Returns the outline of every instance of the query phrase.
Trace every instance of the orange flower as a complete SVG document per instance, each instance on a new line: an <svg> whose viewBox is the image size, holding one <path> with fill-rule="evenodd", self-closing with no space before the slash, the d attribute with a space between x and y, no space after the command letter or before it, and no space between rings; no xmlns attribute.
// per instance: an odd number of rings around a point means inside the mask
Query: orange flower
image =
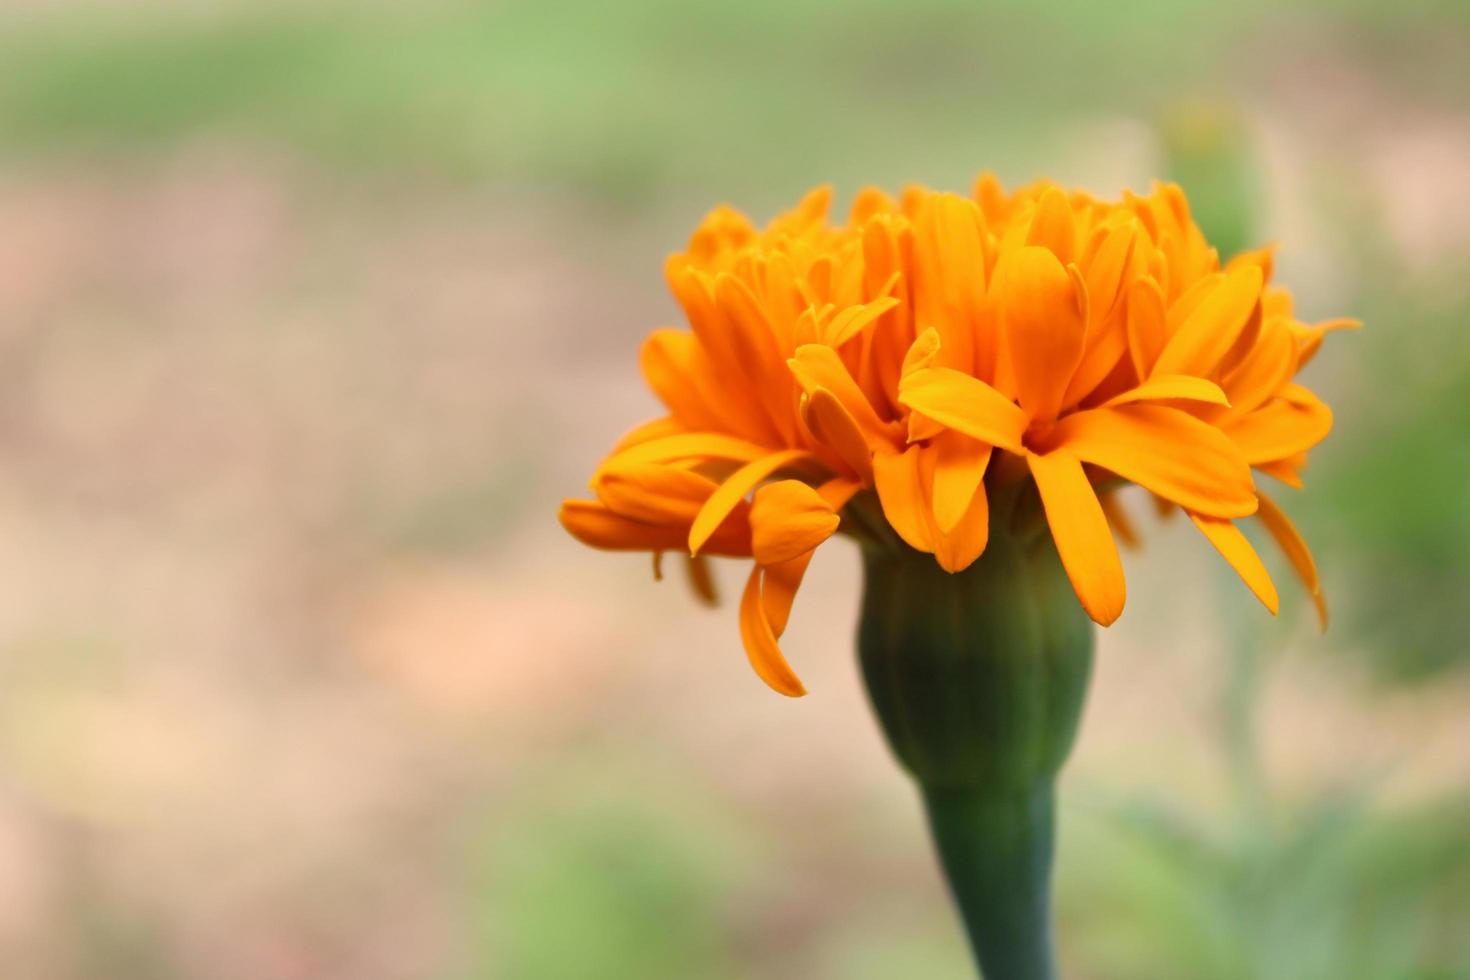
<svg viewBox="0 0 1470 980"><path fill-rule="evenodd" d="M1113 534L1133 535L1112 493L1126 482L1146 488L1164 509L1181 508L1273 614L1278 600L1268 573L1235 521L1256 515L1282 548L1326 619L1311 553L1282 511L1256 490L1252 469L1298 487L1305 455L1331 429L1331 410L1293 379L1330 330L1357 325L1345 319L1309 326L1294 320L1289 294L1271 286L1272 250L1244 253L1223 265L1191 219L1183 192L1171 184L1111 204L1043 181L1008 195L986 174L970 198L911 187L898 202L872 188L859 193L846 224L828 224L829 189L818 189L761 232L728 207L713 210L665 271L691 329L656 329L642 346L642 373L670 413L625 436L590 481L596 500L564 502L561 523L589 546L614 549L688 551L695 588L710 597L704 555L754 558L739 610L743 642L757 674L782 694L805 693L777 645L813 550L835 532L892 534L956 573L985 551L994 493L1013 499L1033 485L1067 573L1088 615L1107 626L1123 611L1126 585Z"/></svg>

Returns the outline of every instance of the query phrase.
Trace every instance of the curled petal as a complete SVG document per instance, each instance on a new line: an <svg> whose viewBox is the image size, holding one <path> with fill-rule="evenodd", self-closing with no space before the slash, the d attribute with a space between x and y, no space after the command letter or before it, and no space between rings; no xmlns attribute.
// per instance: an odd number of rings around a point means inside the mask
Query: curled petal
<svg viewBox="0 0 1470 980"><path fill-rule="evenodd" d="M690 470L666 464L615 461L598 472L593 482L593 488L600 500L612 510L628 518L646 523L672 525L692 522L717 487L713 481ZM721 520L730 514L727 510L719 516Z"/></svg>
<svg viewBox="0 0 1470 980"><path fill-rule="evenodd" d="M615 513L599 502L573 499L564 501L559 512L559 521L568 532L588 546L606 550L683 550L688 534L684 527L651 525L633 520ZM742 557L751 556L750 529L747 520L726 522L707 542L704 551L708 554Z"/></svg>
<svg viewBox="0 0 1470 980"><path fill-rule="evenodd" d="M761 593L765 570L758 564L752 571L742 595L739 619L742 639L749 661L759 677L774 690L786 696L799 697L806 693L805 688L782 654L766 612Z"/></svg>
<svg viewBox="0 0 1470 980"><path fill-rule="evenodd" d="M831 504L809 485L797 480L783 480L760 488L756 493L750 509L753 554L761 565L773 565L788 561L814 549L837 530L840 519Z"/></svg>

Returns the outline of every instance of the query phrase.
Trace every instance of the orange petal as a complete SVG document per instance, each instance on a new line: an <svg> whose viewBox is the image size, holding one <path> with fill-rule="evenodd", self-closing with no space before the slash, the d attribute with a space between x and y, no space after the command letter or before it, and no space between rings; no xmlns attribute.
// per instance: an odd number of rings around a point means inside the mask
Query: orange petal
<svg viewBox="0 0 1470 980"><path fill-rule="evenodd" d="M1015 452L1020 452L1022 436L1029 421L1025 412L985 382L949 368L926 368L913 372L901 382L899 401L904 405L950 428L976 439Z"/></svg>
<svg viewBox="0 0 1470 980"><path fill-rule="evenodd" d="M1058 188L1052 186L1044 192L1038 202L1027 233L1026 242L1027 246L1041 246L1052 252L1062 265L1073 261L1075 249L1075 224L1072 209L1066 194Z"/></svg>
<svg viewBox="0 0 1470 980"><path fill-rule="evenodd" d="M1267 320L1262 326L1260 335L1251 351L1222 381L1222 386L1230 399L1231 409L1225 417L1242 416L1258 408L1272 397L1289 381L1297 366L1295 345L1289 330L1277 320Z"/></svg>
<svg viewBox="0 0 1470 980"><path fill-rule="evenodd" d="M958 520L948 532L941 531L934 519L930 520L934 555L940 566L950 573L960 573L981 556L988 544L989 514L988 496L982 481L968 499L968 505ZM935 474L929 474L931 484L935 479ZM932 446L927 455L935 456Z"/></svg>
<svg viewBox="0 0 1470 980"><path fill-rule="evenodd" d="M1295 455L1313 447L1329 434L1333 420L1330 408L1313 396L1305 402L1298 393L1296 402L1284 397L1276 398L1249 414L1222 422L1222 430L1238 448L1248 462L1255 465Z"/></svg>
<svg viewBox="0 0 1470 980"><path fill-rule="evenodd" d="M1218 517L1242 517L1254 512L1256 504L1250 470L1235 447L1219 430L1178 409L1153 404L1137 404L1094 409L1065 417L1054 429L1049 442L1082 460L1104 468L1190 510Z"/></svg>
<svg viewBox="0 0 1470 980"><path fill-rule="evenodd" d="M1134 388L1119 394L1106 402L1105 406L1115 406L1140 402L1179 399L1224 406L1230 404L1223 390L1216 384L1202 378L1177 375L1155 375Z"/></svg>
<svg viewBox="0 0 1470 980"><path fill-rule="evenodd" d="M1315 562L1305 541L1287 515L1269 498L1262 493L1257 516L1285 555L1312 599L1318 616L1320 628L1325 631L1328 623L1328 613L1325 596L1322 590Z"/></svg>
<svg viewBox="0 0 1470 980"><path fill-rule="evenodd" d="M806 420L815 437L834 452L856 473L866 481L872 482L872 451L865 441L856 423L837 398L828 389L817 387L806 400Z"/></svg>
<svg viewBox="0 0 1470 980"><path fill-rule="evenodd" d="M594 477L593 488L599 499L613 511L631 519L653 524L688 525L717 488L715 482L690 470L665 464L628 462L619 460L605 465ZM721 520L730 513L726 511L719 516Z"/></svg>
<svg viewBox="0 0 1470 980"><path fill-rule="evenodd" d="M875 445L896 440L897 430L882 421L833 348L818 344L807 344L799 347L787 364L804 391L809 395L818 388L825 388L838 400L853 419L868 442Z"/></svg>
<svg viewBox="0 0 1470 980"><path fill-rule="evenodd" d="M749 660L756 673L766 684L779 693L792 697L804 696L806 690L781 653L762 601L762 589L763 569L758 564L752 571L742 596L739 618L742 641Z"/></svg>
<svg viewBox="0 0 1470 980"><path fill-rule="evenodd" d="M599 502L571 499L563 502L559 514L559 521L568 532L588 546L606 550L684 550L688 533L680 526L659 526L643 523L618 515ZM749 524L741 521L726 524L707 542L705 550L708 554L749 557L751 553Z"/></svg>
<svg viewBox="0 0 1470 980"><path fill-rule="evenodd" d="M916 371L932 365L939 351L941 342L938 332L930 326L919 335L906 353L902 365L901 376L906 376Z"/></svg>
<svg viewBox="0 0 1470 980"><path fill-rule="evenodd" d="M933 548L929 523L924 517L928 504L921 484L919 466L921 453L925 451L923 446L911 445L901 453L881 452L874 456L875 487L886 519L895 532L910 546L922 552L931 552Z"/></svg>
<svg viewBox="0 0 1470 980"><path fill-rule="evenodd" d="M996 275L1000 291L1002 349L1013 373L1019 401L1032 419L1049 420L1057 416L1066 388L1082 357L1085 332L1083 301L1073 276L1049 249L1029 245L1007 255Z"/></svg>
<svg viewBox="0 0 1470 980"><path fill-rule="evenodd" d="M815 548L837 530L840 519L830 504L812 487L798 480L783 480L761 487L755 494L750 510L753 555L761 565L773 565L790 560Z"/></svg>
<svg viewBox="0 0 1470 980"><path fill-rule="evenodd" d="M811 460L810 455L803 450L786 450L752 461L730 475L703 503L693 518L688 537L688 547L691 554L697 554L705 543L731 512L742 504L746 495L764 480L780 469Z"/></svg>
<svg viewBox="0 0 1470 980"><path fill-rule="evenodd" d="M707 361L694 334L673 328L662 328L650 332L640 349L640 367L645 380L669 411L694 429L727 429L739 426L739 416L728 409L719 397L712 397L703 383L707 375L705 365Z"/></svg>
<svg viewBox="0 0 1470 980"><path fill-rule="evenodd" d="M690 588L705 605L714 606L718 604L718 594L708 560L705 555L690 556L684 555L684 564Z"/></svg>
<svg viewBox="0 0 1470 980"><path fill-rule="evenodd" d="M935 467L933 477L932 501L934 519L939 533L947 535L952 532L969 509L972 499L980 488L992 451L991 446L954 431L946 431L934 440Z"/></svg>
<svg viewBox="0 0 1470 980"><path fill-rule="evenodd" d="M1233 522L1227 519L1215 518L1189 512L1190 519L1238 574L1248 587L1274 616L1279 611L1279 598L1275 587L1257 553L1246 537Z"/></svg>
<svg viewBox="0 0 1470 980"><path fill-rule="evenodd" d="M1172 335L1153 367L1152 373L1208 376L1213 373L1249 323L1260 300L1262 276L1259 266L1245 264L1232 269L1199 304Z"/></svg>
<svg viewBox="0 0 1470 980"><path fill-rule="evenodd" d="M1299 470L1292 458L1254 464L1254 469L1275 479L1294 489L1302 489L1304 485Z"/></svg>
<svg viewBox="0 0 1470 980"><path fill-rule="evenodd" d="M1127 328L1130 354L1138 377L1145 378L1150 375L1167 339L1166 316L1163 295L1158 283L1151 278L1145 277L1136 281L1130 288L1127 313Z"/></svg>
<svg viewBox="0 0 1470 980"><path fill-rule="evenodd" d="M747 462L760 458L770 453L770 448L738 438L718 433L699 432L665 436L637 444L614 454L604 465L631 463L666 463L689 459L704 459Z"/></svg>
<svg viewBox="0 0 1470 980"><path fill-rule="evenodd" d="M1121 561L1100 502L1085 474L1080 460L1063 450L1044 455L1027 454L1027 461L1041 497L1047 520L1065 570L1082 605L1092 619L1105 627L1115 621L1125 605L1126 587Z"/></svg>
<svg viewBox="0 0 1470 980"><path fill-rule="evenodd" d="M805 573L815 552L808 551L787 561L765 567L762 591L762 603L773 634L778 639L782 636L789 620L791 609Z"/></svg>
<svg viewBox="0 0 1470 980"><path fill-rule="evenodd" d="M833 348L840 348L885 313L899 304L899 300L891 297L884 297L863 305L849 307L836 315L826 326L826 343Z"/></svg>

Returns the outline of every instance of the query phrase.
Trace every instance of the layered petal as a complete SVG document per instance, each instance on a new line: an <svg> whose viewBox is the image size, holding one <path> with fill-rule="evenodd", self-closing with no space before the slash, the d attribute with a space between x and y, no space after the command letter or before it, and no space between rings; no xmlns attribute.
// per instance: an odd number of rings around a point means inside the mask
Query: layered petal
<svg viewBox="0 0 1470 980"><path fill-rule="evenodd" d="M1067 386L1081 359L1085 335L1085 294L1076 278L1048 248L1028 245L1005 257L997 271L997 288L1000 292L1002 350L1014 376L1018 400L1032 419L1049 420L1058 415Z"/></svg>

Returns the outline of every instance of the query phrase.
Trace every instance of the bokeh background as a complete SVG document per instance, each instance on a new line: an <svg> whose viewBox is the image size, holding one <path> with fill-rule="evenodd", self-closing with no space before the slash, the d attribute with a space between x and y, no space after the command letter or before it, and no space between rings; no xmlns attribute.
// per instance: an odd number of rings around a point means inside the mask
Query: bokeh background
<svg viewBox="0 0 1470 980"><path fill-rule="evenodd" d="M1470 6L1460 0L997 2L377 2L6 0L0 8L0 974L9 980L504 980L969 977L966 952L931 862L912 791L887 757L864 703L851 652L859 580L850 546L822 549L784 644L813 693L797 703L767 693L743 662L733 608L701 610L676 580L654 584L645 559L585 552L561 534L553 514L619 432L656 411L635 370L642 333L677 318L659 269L708 206L728 200L763 220L811 185L920 182L964 190L982 166L1014 184L1042 173L1104 193L1177 177L1223 248L1280 240L1279 269L1307 319L1358 314L1368 329L1334 336L1305 379L1335 406L1339 426L1287 507L1314 542L1336 617L1323 638L1276 559L1286 608L1271 621L1187 526L1149 526L1147 548L1128 557L1129 613L1102 637L1094 692L1064 785L1058 910L1066 977L1087 980L1441 980L1470 977L1470 200Z"/></svg>

